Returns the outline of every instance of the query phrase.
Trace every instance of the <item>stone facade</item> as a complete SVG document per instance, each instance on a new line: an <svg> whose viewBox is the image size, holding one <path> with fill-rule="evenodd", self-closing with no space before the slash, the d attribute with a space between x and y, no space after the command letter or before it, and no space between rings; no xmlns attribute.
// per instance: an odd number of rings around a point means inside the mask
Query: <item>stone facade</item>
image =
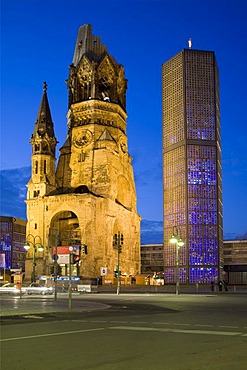
<svg viewBox="0 0 247 370"><path fill-rule="evenodd" d="M40 108L31 141L32 149L32 176L28 184L27 203L27 235L39 235L45 247L43 267L36 274L44 273L48 274L52 263L52 246L87 245L88 255L81 254L81 262L77 272L79 276L94 277L100 276L101 268L106 267L109 274L113 274L117 264L117 249L113 248L113 234L120 232L124 235L121 257L121 272L132 276L140 271L140 219L136 207L136 195L132 163L128 150L126 130L126 103L125 99L127 83L124 77L124 69L108 54L106 46L102 45L99 37L92 36L91 25L83 25L79 30L74 56L67 82L69 94L68 125L68 134L64 144L60 149L60 153L56 167L55 154L56 140L47 95L47 87L44 83L44 91ZM31 269L26 265L27 273Z"/></svg>

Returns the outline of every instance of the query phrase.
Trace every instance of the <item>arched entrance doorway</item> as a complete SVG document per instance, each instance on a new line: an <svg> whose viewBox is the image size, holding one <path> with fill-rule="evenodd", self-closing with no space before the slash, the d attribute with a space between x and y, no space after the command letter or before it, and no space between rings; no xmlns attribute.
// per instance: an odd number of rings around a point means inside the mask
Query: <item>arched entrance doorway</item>
<svg viewBox="0 0 247 370"><path fill-rule="evenodd" d="M68 211L62 211L55 215L52 219L50 224L49 233L49 244L51 247L51 253L53 258L53 262L51 266L51 273L57 275L64 276L68 276L69 254L69 247L73 246L73 253L80 255L81 245L81 231L79 226L79 222L78 218L74 212ZM79 268L78 264L73 266L72 275L77 276L79 275ZM57 267L56 264L56 257L57 259Z"/></svg>

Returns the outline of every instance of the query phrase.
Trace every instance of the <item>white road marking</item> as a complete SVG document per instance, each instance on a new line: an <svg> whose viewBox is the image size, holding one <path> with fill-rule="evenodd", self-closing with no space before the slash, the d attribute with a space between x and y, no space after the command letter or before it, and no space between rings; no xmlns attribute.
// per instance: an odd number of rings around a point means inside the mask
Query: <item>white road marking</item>
<svg viewBox="0 0 247 370"><path fill-rule="evenodd" d="M228 328L240 328L237 326L228 326L224 325L226 326L220 325L217 327Z"/></svg>
<svg viewBox="0 0 247 370"><path fill-rule="evenodd" d="M43 317L34 315L26 315L22 317L24 318L28 318L35 319L33 318L38 319L43 319Z"/></svg>
<svg viewBox="0 0 247 370"><path fill-rule="evenodd" d="M0 339L0 342L14 341L18 340L29 339L39 338L46 337L55 336L72 334L88 332L103 330L105 330L105 328L94 328L96 329L91 329L77 330L73 331L61 332L45 334L41 334L28 336L16 337L10 338Z"/></svg>
<svg viewBox="0 0 247 370"><path fill-rule="evenodd" d="M196 327L213 327L213 325L207 324L203 324L205 325L201 324L195 324Z"/></svg>
<svg viewBox="0 0 247 370"><path fill-rule="evenodd" d="M149 322L145 321L132 321L129 323L136 324L146 324Z"/></svg>
<svg viewBox="0 0 247 370"><path fill-rule="evenodd" d="M115 327L111 327L107 329L120 330L140 331L144 331L165 332L175 333L190 334L211 335L233 336L247 336L247 334L244 334L240 332L220 331L216 331L196 330L190 329L186 330L182 329L177 329L159 328L139 327L121 326L117 326Z"/></svg>
<svg viewBox="0 0 247 370"><path fill-rule="evenodd" d="M212 325L207 325L180 323L158 322L153 322L153 325L171 325L169 324L180 326L191 326L191 328L189 329L162 328L151 327L131 326L117 326L101 328L86 329L45 334L40 334L28 336L16 337L1 339L0 338L0 342L17 341L17 340L30 339L55 336L72 334L105 330L109 329L118 330L143 331L147 331L173 333L190 334L209 335L232 336L240 336L247 337L246 333L230 331L206 330L193 330L192 326L196 327L215 327ZM92 320L64 320L66 321L79 322L106 323L125 324L130 322L124 321ZM133 321L129 323L136 324L149 324L145 321ZM233 329L240 327L234 326L217 326L219 327ZM26 315L26 318L41 318L41 317L33 315ZM242 328L247 330L247 327Z"/></svg>

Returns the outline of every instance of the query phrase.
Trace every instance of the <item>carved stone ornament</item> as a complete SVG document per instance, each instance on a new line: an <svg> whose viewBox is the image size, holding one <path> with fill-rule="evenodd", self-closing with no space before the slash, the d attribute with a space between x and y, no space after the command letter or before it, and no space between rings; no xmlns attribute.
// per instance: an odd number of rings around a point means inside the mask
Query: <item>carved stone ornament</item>
<svg viewBox="0 0 247 370"><path fill-rule="evenodd" d="M83 58L80 64L80 66L78 71L78 75L80 83L87 83L91 82L92 78L92 72L93 74L92 66L88 60L86 59L88 58Z"/></svg>
<svg viewBox="0 0 247 370"><path fill-rule="evenodd" d="M78 132L75 136L73 140L73 143L75 147L80 148L88 145L92 140L92 135L91 131L87 130L83 130L83 131Z"/></svg>
<svg viewBox="0 0 247 370"><path fill-rule="evenodd" d="M121 68L118 76L117 83L117 91L120 96L124 91L126 88L126 84L124 76L124 72L122 68Z"/></svg>
<svg viewBox="0 0 247 370"><path fill-rule="evenodd" d="M120 137L119 142L120 147L122 151L124 154L127 153L127 148L126 141L124 137Z"/></svg>
<svg viewBox="0 0 247 370"><path fill-rule="evenodd" d="M108 57L105 57L105 58L102 62L98 68L98 79L101 80L102 78L106 78L107 75L107 79L109 85L113 84L115 72L111 62L110 62Z"/></svg>

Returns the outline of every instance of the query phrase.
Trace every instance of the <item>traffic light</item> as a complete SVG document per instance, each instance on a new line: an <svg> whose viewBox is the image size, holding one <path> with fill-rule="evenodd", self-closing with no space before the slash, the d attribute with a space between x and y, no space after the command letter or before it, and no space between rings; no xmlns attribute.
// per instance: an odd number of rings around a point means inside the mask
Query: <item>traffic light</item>
<svg viewBox="0 0 247 370"><path fill-rule="evenodd" d="M118 246L118 253L121 253L122 251L122 245L120 243Z"/></svg>
<svg viewBox="0 0 247 370"><path fill-rule="evenodd" d="M58 264L57 263L56 274L55 273L55 267L53 264L50 268L50 272L52 276L56 276L54 275L58 276L62 274L62 269L60 265Z"/></svg>
<svg viewBox="0 0 247 370"><path fill-rule="evenodd" d="M71 264L75 264L79 262L80 260L80 256L76 254L72 253L71 255L70 253L70 262Z"/></svg>
<svg viewBox="0 0 247 370"><path fill-rule="evenodd" d="M81 247L81 253L84 254L88 254L87 247L87 245L83 244Z"/></svg>
<svg viewBox="0 0 247 370"><path fill-rule="evenodd" d="M74 264L80 261L80 256L75 254L74 253L73 258Z"/></svg>
<svg viewBox="0 0 247 370"><path fill-rule="evenodd" d="M117 246L118 244L118 236L119 235L115 234L113 236L113 246Z"/></svg>
<svg viewBox="0 0 247 370"><path fill-rule="evenodd" d="M120 240L120 244L123 245L124 239L123 233L122 235L121 233Z"/></svg>

